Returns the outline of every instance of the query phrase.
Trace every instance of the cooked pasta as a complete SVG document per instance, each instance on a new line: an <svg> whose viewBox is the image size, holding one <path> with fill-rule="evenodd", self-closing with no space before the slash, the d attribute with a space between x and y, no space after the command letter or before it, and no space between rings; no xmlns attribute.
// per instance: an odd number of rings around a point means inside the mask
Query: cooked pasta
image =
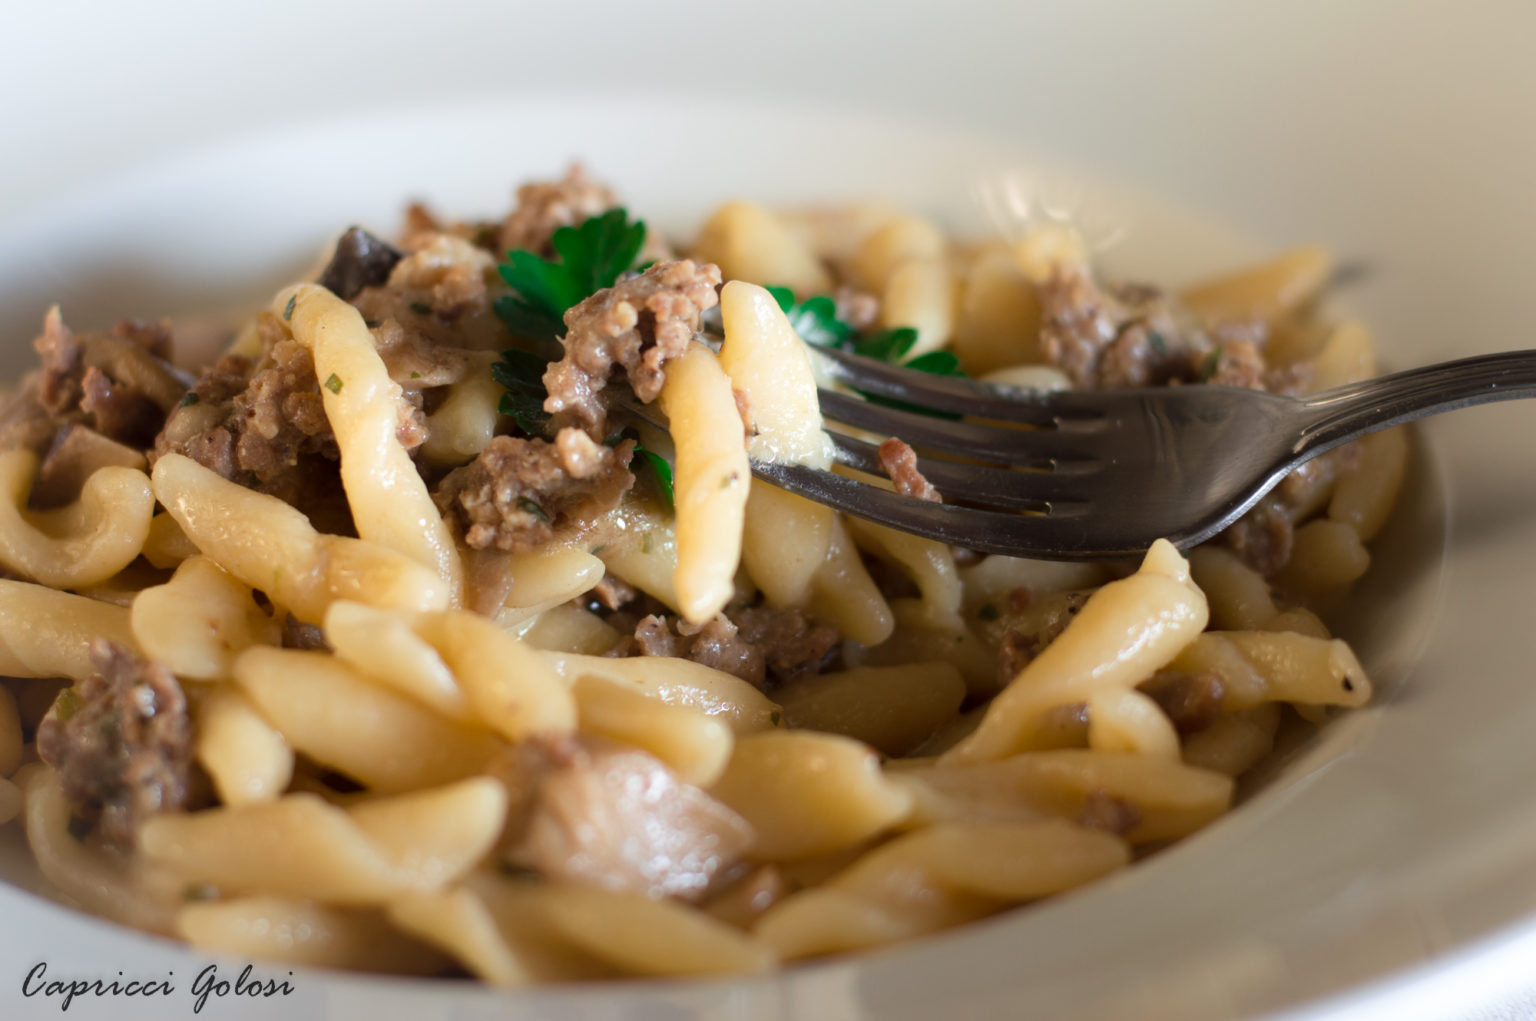
<svg viewBox="0 0 1536 1021"><path fill-rule="evenodd" d="M127 323L77 336L52 309L43 322L43 367L21 383L0 420L0 824L18 821L46 879L75 905L210 951L318 967L465 976L503 987L636 976L756 975L799 960L920 937L1086 884L1209 824L1231 808L1237 778L1268 757L1280 733L1370 700L1367 672L1323 619L1366 572L1406 475L1407 434L1387 431L1310 463L1219 538L1187 554L1160 540L1138 562L1089 566L981 555L851 518L752 479L750 458L833 469L834 447L819 410L817 345L837 344L915 367L1047 388L1216 383L1299 393L1375 372L1370 333L1319 312L1330 260L1311 247L1176 293L1106 281L1070 225L1039 224L1011 241L957 242L933 222L878 203L792 210L732 201L676 247L629 218L609 190L576 171L525 187L503 221L449 224L416 206L396 244L356 228L343 235L318 281L290 285L237 331L216 365L173 365L167 328ZM918 457L895 436L885 486L931 498Z"/></svg>

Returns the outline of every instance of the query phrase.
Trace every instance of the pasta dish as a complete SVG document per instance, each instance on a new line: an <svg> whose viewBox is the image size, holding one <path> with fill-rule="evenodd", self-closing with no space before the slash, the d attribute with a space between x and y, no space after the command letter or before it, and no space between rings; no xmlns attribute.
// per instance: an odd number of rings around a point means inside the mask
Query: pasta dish
<svg viewBox="0 0 1536 1021"><path fill-rule="evenodd" d="M1318 310L1332 268L1325 252L1306 248L1177 292L1105 279L1071 225L1039 222L1010 240L959 241L921 217L874 202L802 209L730 202L680 244L649 230L605 187L578 170L523 186L503 220L452 223L415 204L393 241L352 227L306 281L284 288L211 359L178 349L169 323L76 332L51 308L35 343L40 362L0 407L0 822L21 826L41 873L68 904L207 951L295 964L477 979L503 986L630 976L762 973L795 961L911 940L1088 883L1201 828L1230 808L1235 781L1271 753L1279 730L1370 699L1366 671L1322 619L1365 571L1403 479L1408 449L1401 429L1380 433L1310 461L1221 536L1187 554L1159 541L1138 564L1056 563L981 555L852 518L752 479L749 458L839 470L817 406L818 347L835 346L925 371L1046 389L1220 384L1302 394L1375 375L1371 335ZM914 499L939 499L901 437L876 437L888 486Z"/></svg>

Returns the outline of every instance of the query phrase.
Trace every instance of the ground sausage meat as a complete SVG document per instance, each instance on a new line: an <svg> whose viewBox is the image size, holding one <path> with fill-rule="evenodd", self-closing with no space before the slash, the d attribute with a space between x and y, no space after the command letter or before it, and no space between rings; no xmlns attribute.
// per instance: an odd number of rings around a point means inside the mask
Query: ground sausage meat
<svg viewBox="0 0 1536 1021"><path fill-rule="evenodd" d="M1139 690L1153 699L1168 717L1180 735L1188 735L1205 729L1215 723L1220 713L1225 687L1217 674L1207 671L1193 673L1165 668L1139 686Z"/></svg>
<svg viewBox="0 0 1536 1021"><path fill-rule="evenodd" d="M438 507L457 535L472 549L494 548L511 552L529 552L560 536L579 535L613 507L635 481L628 469L635 445L630 440L611 448L594 442L577 430L565 429L552 441L496 436L472 462L449 473L432 492Z"/></svg>
<svg viewBox="0 0 1536 1021"><path fill-rule="evenodd" d="M721 274L717 266L684 260L656 263L644 272L597 293L565 312L564 358L550 366L542 378L549 395L544 406L560 425L575 425L600 438L607 415L599 396L613 375L622 371L637 397L648 403L660 394L665 362L682 354L700 328L702 312L717 305Z"/></svg>
<svg viewBox="0 0 1536 1021"><path fill-rule="evenodd" d="M608 656L663 656L685 658L734 675L762 689L770 681L779 683L822 672L835 652L841 639L835 628L813 621L794 608L776 608L765 605L733 607L702 625L692 625L668 613L652 613L635 623L632 634L609 652Z"/></svg>
<svg viewBox="0 0 1536 1021"><path fill-rule="evenodd" d="M1192 346L1168 302L1153 288L1131 284L1112 290L1101 287L1083 272L1058 270L1038 291L1041 307L1040 346L1045 359L1065 371L1077 387L1087 389L1160 385L1187 376Z"/></svg>
<svg viewBox="0 0 1536 1021"><path fill-rule="evenodd" d="M516 206L499 226L497 242L499 252L522 249L547 257L555 255L550 242L555 231L561 227L576 225L617 205L617 198L610 189L588 177L581 166L573 164L562 179L551 182L531 182L518 187L516 194Z"/></svg>
<svg viewBox="0 0 1536 1021"><path fill-rule="evenodd" d="M1047 646L1062 634L1087 602L1091 593L1084 591L1057 593L1036 600L1028 589L1017 589L1009 594L1008 625L1003 631L998 650L998 676L1001 683L1008 684Z"/></svg>
<svg viewBox="0 0 1536 1021"><path fill-rule="evenodd" d="M918 468L917 457L911 446L899 439L892 437L881 443L878 454L882 468L893 482L898 493L913 498L933 502L942 502L942 497L938 490L930 484Z"/></svg>
<svg viewBox="0 0 1536 1021"><path fill-rule="evenodd" d="M196 382L155 439L154 459L173 452L186 455L225 478L308 510L315 501L315 494L336 490L333 479L340 453L325 410L321 389L310 350L287 336L273 316L263 314L261 325L266 343L265 353L259 360L237 354L226 355ZM420 409L402 396L398 401L396 435L407 451L415 451L427 434Z"/></svg>
<svg viewBox="0 0 1536 1021"><path fill-rule="evenodd" d="M41 759L60 772L64 792L83 817L96 823L104 840L118 847L131 848L138 825L151 814L182 809L187 800L192 750L192 734L184 693L169 669L103 639L95 639L89 649L94 673L77 683L38 727L37 746Z"/></svg>
<svg viewBox="0 0 1536 1021"><path fill-rule="evenodd" d="M40 369L28 376L0 411L0 449L29 448L41 456L47 452L62 431L72 426L84 426L113 442L141 451L151 445L165 418L185 390L186 380L168 361L170 338L168 327L124 321L101 333L76 334L64 324L57 306L47 313L42 334L33 342L40 359Z"/></svg>

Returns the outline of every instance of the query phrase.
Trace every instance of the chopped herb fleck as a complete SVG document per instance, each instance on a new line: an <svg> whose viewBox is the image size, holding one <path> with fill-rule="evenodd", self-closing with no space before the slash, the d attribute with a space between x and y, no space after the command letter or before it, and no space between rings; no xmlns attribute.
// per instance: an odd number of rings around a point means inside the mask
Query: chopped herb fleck
<svg viewBox="0 0 1536 1021"><path fill-rule="evenodd" d="M414 370L410 372L409 377L411 379L420 379L422 374L418 371Z"/></svg>
<svg viewBox="0 0 1536 1021"><path fill-rule="evenodd" d="M286 302L283 313L283 319L290 322L296 307L297 293L294 293Z"/></svg>
<svg viewBox="0 0 1536 1021"><path fill-rule="evenodd" d="M1199 371L1199 381L1203 383L1208 382L1216 376L1219 370L1222 352L1221 347L1214 347L1205 357Z"/></svg>
<svg viewBox="0 0 1536 1021"><path fill-rule="evenodd" d="M342 391L344 384L341 378L336 373L331 373L322 385L333 394L338 394Z"/></svg>
<svg viewBox="0 0 1536 1021"><path fill-rule="evenodd" d="M590 554L595 556L600 554L606 550L608 544L601 544L589 550Z"/></svg>
<svg viewBox="0 0 1536 1021"><path fill-rule="evenodd" d="M180 407L187 407L198 404L201 399L197 393L189 391L184 395L179 404Z"/></svg>
<svg viewBox="0 0 1536 1021"><path fill-rule="evenodd" d="M640 550L642 554L650 554L654 552L654 540L652 532L648 531L641 536Z"/></svg>
<svg viewBox="0 0 1536 1021"><path fill-rule="evenodd" d="M67 721L77 713L80 707L79 696L73 687L68 687L59 691L55 701L55 709L56 719L61 722Z"/></svg>
<svg viewBox="0 0 1536 1021"><path fill-rule="evenodd" d="M426 302L416 301L410 303L409 307L411 311L419 315L427 315L432 313L432 306Z"/></svg>
<svg viewBox="0 0 1536 1021"><path fill-rule="evenodd" d="M1156 354L1160 356L1166 356L1168 352L1165 339L1161 333L1156 331L1150 331L1148 334L1148 343Z"/></svg>
<svg viewBox="0 0 1536 1021"><path fill-rule="evenodd" d="M991 603L988 603L981 606L978 612L978 619L986 622L997 621L1000 617L1000 612L997 606Z"/></svg>
<svg viewBox="0 0 1536 1021"><path fill-rule="evenodd" d="M518 497L516 501L516 507L520 510L532 515L545 523L550 523L551 519L546 510L538 503L527 497Z"/></svg>
<svg viewBox="0 0 1536 1021"><path fill-rule="evenodd" d="M773 710L770 715L770 721L771 725L776 727L780 725L782 717L780 710Z"/></svg>
<svg viewBox="0 0 1536 1021"><path fill-rule="evenodd" d="M721 479L719 489L724 490L730 488L739 482L739 476L737 472L732 472Z"/></svg>

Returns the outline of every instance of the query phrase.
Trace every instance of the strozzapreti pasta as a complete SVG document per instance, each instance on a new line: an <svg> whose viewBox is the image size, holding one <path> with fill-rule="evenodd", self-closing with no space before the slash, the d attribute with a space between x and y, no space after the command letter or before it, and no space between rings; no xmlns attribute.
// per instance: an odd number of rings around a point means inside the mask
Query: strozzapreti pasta
<svg viewBox="0 0 1536 1021"><path fill-rule="evenodd" d="M1324 624L1327 609L1365 572L1406 471L1406 437L1387 431L1309 462L1223 535L1187 555L1160 541L1137 563L1087 566L984 556L856 520L752 480L749 457L840 471L817 404L817 345L838 345L923 370L1036 386L1240 385L1298 394L1374 373L1369 333L1318 313L1329 261L1312 248L1175 293L1105 280L1069 224L1035 223L1016 241L958 242L926 219L874 203L811 209L728 203L691 239L663 239L624 211L610 190L576 171L522 187L504 220L453 224L416 205L395 242L355 228L343 235L318 278L282 289L210 366L177 363L170 328L129 323L78 335L52 310L36 343L41 362L0 411L0 823L17 822L58 896L83 909L212 951L325 967L471 977L502 986L634 976L748 974L933 933L1090 882L1215 820L1231 807L1235 779L1270 753L1278 731L1369 700L1372 686L1355 654ZM931 500L921 457L897 436L880 440L887 487Z"/></svg>

